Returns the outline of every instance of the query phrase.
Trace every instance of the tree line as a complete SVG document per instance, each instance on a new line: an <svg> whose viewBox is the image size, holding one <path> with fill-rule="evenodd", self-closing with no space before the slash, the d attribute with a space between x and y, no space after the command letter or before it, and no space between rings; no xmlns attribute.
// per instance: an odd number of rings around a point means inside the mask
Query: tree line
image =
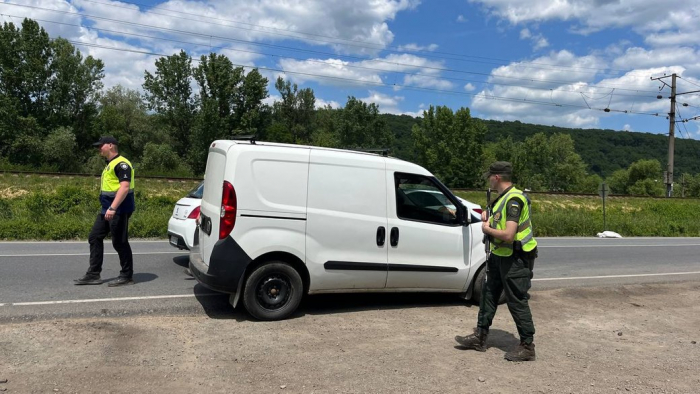
<svg viewBox="0 0 700 394"><path fill-rule="evenodd" d="M493 160L507 160L513 163L518 185L538 191L595 192L604 178L616 194L663 195L659 160L645 159L601 171L608 161L603 159L589 165L579 153L582 145L590 151L590 144L573 133L534 125L485 121L472 117L469 108L452 109L445 106L429 106L421 118L380 114L378 105L349 96L343 108L317 107L314 92L279 77L273 85L280 99L267 105L269 80L256 69L248 71L233 64L225 55L211 53L194 60L184 51L155 59L155 72L144 71L142 92L117 86L104 90L104 63L99 59L86 57L65 39L51 39L37 22L26 18L20 27L5 22L0 30L0 168L99 173L105 162L90 145L101 135L112 135L120 141L120 151L133 162L141 175L202 176L210 141L254 133L259 140L349 149L389 148L392 155L424 166L452 188L484 188L481 174ZM700 195L700 175L687 175L687 195Z"/></svg>

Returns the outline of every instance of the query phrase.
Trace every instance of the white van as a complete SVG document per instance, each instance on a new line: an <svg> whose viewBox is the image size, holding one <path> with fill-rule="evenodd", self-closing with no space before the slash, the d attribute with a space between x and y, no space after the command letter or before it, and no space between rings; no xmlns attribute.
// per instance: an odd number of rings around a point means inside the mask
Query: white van
<svg viewBox="0 0 700 394"><path fill-rule="evenodd" d="M428 171L417 165L379 154L245 140L227 141L212 142L209 150L200 216L198 244L191 249L190 268L199 283L214 290L231 294L231 303L235 307L241 297L246 308L253 317L263 320L285 319L296 310L304 294L351 292L458 292L465 298L477 297L485 275L483 271L485 256L480 222L470 225L473 220L466 207Z"/></svg>

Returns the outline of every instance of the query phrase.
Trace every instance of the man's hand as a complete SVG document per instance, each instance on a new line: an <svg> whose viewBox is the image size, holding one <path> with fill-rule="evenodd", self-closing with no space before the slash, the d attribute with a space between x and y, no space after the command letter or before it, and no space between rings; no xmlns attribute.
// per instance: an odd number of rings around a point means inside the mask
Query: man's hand
<svg viewBox="0 0 700 394"><path fill-rule="evenodd" d="M105 220L110 221L114 218L116 212L108 209L105 214Z"/></svg>
<svg viewBox="0 0 700 394"><path fill-rule="evenodd" d="M489 221L486 221L482 222L482 232L487 235L491 235L490 230L491 232L491 228L488 222ZM483 214L482 212L482 216L483 218Z"/></svg>
<svg viewBox="0 0 700 394"><path fill-rule="evenodd" d="M481 214L481 218L483 222L487 222L488 221L487 212L488 211L482 211Z"/></svg>

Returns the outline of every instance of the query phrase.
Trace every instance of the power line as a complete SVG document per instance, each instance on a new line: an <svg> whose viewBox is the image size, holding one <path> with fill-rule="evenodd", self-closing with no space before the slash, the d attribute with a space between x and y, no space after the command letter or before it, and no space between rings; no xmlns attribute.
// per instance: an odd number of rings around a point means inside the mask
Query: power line
<svg viewBox="0 0 700 394"><path fill-rule="evenodd" d="M471 93L432 88L418 87L398 84L394 85L386 83L360 80L351 78L335 77L303 72L265 67L255 66L256 67L233 63L234 66L282 73L350 82L360 85L367 85L391 87L399 87L403 89L441 93L456 95L463 95L482 98L491 100L522 103L555 107L562 107L580 109L587 109L605 112L611 112L652 116L659 116L658 113L641 112L606 108L590 108L572 104L554 103L525 99L488 95L475 94ZM169 57L169 55L147 51L136 50L123 48L116 48L97 44L78 41L66 40L74 45L143 54L153 56ZM201 60L193 58L193 61L199 62Z"/></svg>
<svg viewBox="0 0 700 394"><path fill-rule="evenodd" d="M385 63L394 66L398 65L415 68L415 65L379 59L374 59L357 56L347 55L340 55L327 52L290 47L282 45L259 43L253 41L193 32L150 25L79 13L27 5L23 5L12 3L3 3L16 6L36 9L65 14L74 15L140 27L171 32L198 37L211 40L213 38L219 40L235 42L274 48L336 57L350 59ZM539 82L553 84L572 84L580 81L563 81L516 77L494 75L487 73L468 71L463 70L428 66L420 67L427 70L450 72L485 76L493 78L497 78L528 81L529 82ZM637 89L630 89L611 85L609 86L600 86L597 88L615 88L619 90L631 91L641 93L645 92L650 93L653 91L645 91Z"/></svg>
<svg viewBox="0 0 700 394"><path fill-rule="evenodd" d="M427 57L460 61L465 61L467 60L433 55L436 54L469 58L491 60L499 61L501 63L470 61L473 62L497 65L503 65L503 62L512 64L511 60L505 59L450 53L451 52L416 50L417 51L405 51L396 46L378 46L366 41L349 39L279 28L261 25L240 21L181 11L161 7L162 10L179 14L204 18L261 28L290 33L295 35L276 33L265 30L246 29L224 24L218 24L207 21L198 21L210 24L235 28L245 30L261 32L295 38L304 38L298 35L304 35L354 43L366 44L365 46L357 45L349 45L362 48L388 51L398 53L420 53ZM627 72L628 70L608 68L603 69L594 67L584 67L586 66L575 67L555 65L543 63L531 62L530 65L550 67L548 69L559 69L594 70L597 74L610 75L616 75L623 72ZM143 11L145 12L180 19L191 20L187 18L152 11L155 6L142 3L126 1L122 0L121 3L129 4L152 9ZM106 3L94 0L81 0L83 1L107 6L133 10L132 8L111 3ZM312 40L319 42L329 44L339 44L334 41ZM606 70L614 71L616 73L602 72Z"/></svg>
<svg viewBox="0 0 700 394"><path fill-rule="evenodd" d="M573 93L579 93L589 99L594 100L601 99L612 95L615 89L605 94L599 98L592 98L577 90L559 88L553 89L549 88L502 83L459 78L442 76L420 73L414 73L377 68L360 66L351 64L342 65L349 68L407 75L425 77L436 80L445 80L465 82L472 82L480 84L501 86L518 87L527 89ZM203 43L198 43L167 38L101 28L96 28L92 27L91 29L104 32L149 39L165 41L196 46L207 47L210 51L214 49L227 49L232 51L245 53L258 54L266 56L297 60L328 65L328 63L322 60L308 59L290 56L283 56L275 54L236 48L227 48L223 46L213 46ZM34 20L42 22L75 27L82 27L82 25L34 18ZM618 96L645 98L651 98L651 96L632 94L617 93ZM587 86L591 89L600 89L596 86ZM3 14L12 17L22 18L20 16Z"/></svg>

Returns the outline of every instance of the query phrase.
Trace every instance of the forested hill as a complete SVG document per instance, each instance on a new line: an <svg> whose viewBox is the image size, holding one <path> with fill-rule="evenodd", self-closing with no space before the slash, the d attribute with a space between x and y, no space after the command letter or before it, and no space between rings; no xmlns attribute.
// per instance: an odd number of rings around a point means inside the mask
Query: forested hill
<svg viewBox="0 0 700 394"><path fill-rule="evenodd" d="M657 159L664 167L667 161L668 141L667 135L661 134L594 129L577 129L528 124L517 121L505 121L483 120L487 127L486 142L493 142L510 137L515 141L521 141L537 133L544 133L548 136L558 133L569 134L574 139L576 150L588 166L589 173L593 173L606 177L616 170L629 167L632 163L641 159ZM683 173L700 174L700 141L688 139L676 138L674 173L678 176ZM410 149L411 127L422 119L404 115L383 114L389 127L396 137L394 155L410 160L412 156Z"/></svg>

